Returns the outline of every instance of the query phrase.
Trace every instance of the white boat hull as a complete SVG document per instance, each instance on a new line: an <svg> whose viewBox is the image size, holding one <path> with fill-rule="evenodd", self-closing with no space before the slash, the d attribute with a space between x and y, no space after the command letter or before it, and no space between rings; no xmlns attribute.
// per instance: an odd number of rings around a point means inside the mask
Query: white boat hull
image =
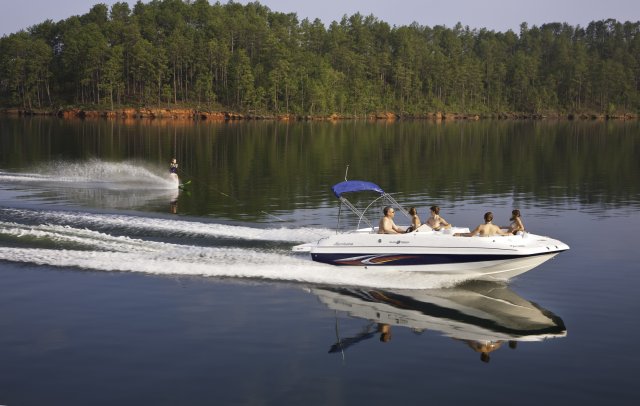
<svg viewBox="0 0 640 406"><path fill-rule="evenodd" d="M453 232L464 232L464 230L448 230L444 232L417 232L406 234L373 234L370 229L362 229L352 233L338 234L311 244L305 244L294 247L294 251L309 252L314 261L341 266L358 266L366 268L389 269L468 277L472 279L505 281L530 270L549 260L559 253L570 248L565 244L552 238L531 234L512 236L478 237L454 237Z"/></svg>
<svg viewBox="0 0 640 406"><path fill-rule="evenodd" d="M569 249L568 245L552 238L526 233L518 235L483 237L455 237L456 233L469 234L469 228L457 228L435 231L427 225L423 225L413 232L400 234L378 234L377 229L367 217L366 212L375 204L385 207L383 211L386 217L389 208L395 207L397 211L409 215L392 196L385 192L377 185L371 182L359 180L347 180L345 175L345 181L334 185L331 190L344 206L357 216L357 227L366 224L368 228L360 228L348 233L337 234L320 240L316 243L299 245L292 248L294 252L309 252L314 261L333 265L432 273L442 275L461 275L474 279L499 280L503 281L526 272L552 258L559 253ZM357 207L343 195L363 192L376 194L376 198L363 209Z"/></svg>

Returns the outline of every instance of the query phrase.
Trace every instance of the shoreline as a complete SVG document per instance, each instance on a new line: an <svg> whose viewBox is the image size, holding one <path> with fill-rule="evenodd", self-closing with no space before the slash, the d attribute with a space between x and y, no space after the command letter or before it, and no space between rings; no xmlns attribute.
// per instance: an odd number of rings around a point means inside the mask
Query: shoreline
<svg viewBox="0 0 640 406"><path fill-rule="evenodd" d="M343 115L335 113L330 115L312 115L279 114L247 114L224 111L211 111L183 108L125 108L113 110L66 109L52 110L37 109L33 110L14 108L0 109L0 114L6 115L29 116L49 116L67 119L90 119L95 118L118 119L146 119L208 121L262 120L285 121L314 121L367 120L381 120L385 121L408 120L457 121L475 121L487 119L510 120L544 120L549 119L560 120L637 120L639 116L631 113L607 114L589 112L573 113L562 113L558 112L540 113L505 112L486 114L447 112L426 112L422 114L402 114L390 112L371 113L364 115Z"/></svg>

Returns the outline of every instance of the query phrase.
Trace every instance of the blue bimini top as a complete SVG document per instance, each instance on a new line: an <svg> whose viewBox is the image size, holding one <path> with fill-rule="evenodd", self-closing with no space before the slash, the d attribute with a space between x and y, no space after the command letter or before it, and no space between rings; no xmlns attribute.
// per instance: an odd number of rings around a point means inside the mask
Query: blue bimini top
<svg viewBox="0 0 640 406"><path fill-rule="evenodd" d="M381 194L385 193L379 186L371 182L365 181L355 180L350 181L344 181L337 184L332 187L332 189L336 197L340 198L342 194L346 193L368 191L372 191Z"/></svg>

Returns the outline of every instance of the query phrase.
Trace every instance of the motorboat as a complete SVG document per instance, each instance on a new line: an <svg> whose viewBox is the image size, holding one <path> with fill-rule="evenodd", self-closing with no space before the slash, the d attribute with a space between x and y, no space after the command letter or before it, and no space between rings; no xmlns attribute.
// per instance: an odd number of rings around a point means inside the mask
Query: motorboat
<svg viewBox="0 0 640 406"><path fill-rule="evenodd" d="M417 333L428 331L435 331L444 336L462 341L480 353L484 347L488 353L506 341L512 347L518 342L537 342L567 336L566 328L561 318L536 304L521 297L504 284L484 281L474 281L454 288L410 290L387 290L341 287L317 287L309 290L324 304L332 310L347 313L350 317L367 320L367 327L356 334L338 338L338 342L332 346L329 352L339 352L361 341L380 335L381 341L395 327L408 328Z"/></svg>
<svg viewBox="0 0 640 406"><path fill-rule="evenodd" d="M331 187L340 202L336 234L311 243L297 245L292 248L294 252L309 252L313 261L340 266L354 266L379 269L389 269L457 276L472 279L505 281L530 270L549 260L561 252L569 249L568 245L556 239L527 232L517 235L482 237L457 237L456 233L469 233L469 228L455 227L436 231L425 225L411 232L402 234L378 234L378 228L367 217L367 212L381 206L393 207L410 218L406 210L389 194L372 182L355 180L346 180ZM361 210L346 197L357 193L374 194L374 199ZM356 227L344 232L340 227L343 206L356 215L352 222Z"/></svg>

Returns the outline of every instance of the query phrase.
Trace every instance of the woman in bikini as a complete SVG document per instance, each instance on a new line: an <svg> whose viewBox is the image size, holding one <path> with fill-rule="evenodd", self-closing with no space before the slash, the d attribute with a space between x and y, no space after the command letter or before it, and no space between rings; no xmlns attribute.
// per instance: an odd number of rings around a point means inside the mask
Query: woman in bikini
<svg viewBox="0 0 640 406"><path fill-rule="evenodd" d="M524 232L525 228L523 223L521 219L520 211L518 209L514 209L512 212L512 216L510 219L511 223L509 227L508 228L509 232L515 235L519 232Z"/></svg>
<svg viewBox="0 0 640 406"><path fill-rule="evenodd" d="M444 228L451 228L451 224L449 223L443 218L439 215L440 209L438 206L433 206L430 208L431 216L427 219L426 224L430 226L434 231L438 231Z"/></svg>
<svg viewBox="0 0 640 406"><path fill-rule="evenodd" d="M408 212L411 216L411 221L412 219L411 225L407 228L406 232L408 233L416 230L422 225L416 210L415 207L411 207Z"/></svg>

